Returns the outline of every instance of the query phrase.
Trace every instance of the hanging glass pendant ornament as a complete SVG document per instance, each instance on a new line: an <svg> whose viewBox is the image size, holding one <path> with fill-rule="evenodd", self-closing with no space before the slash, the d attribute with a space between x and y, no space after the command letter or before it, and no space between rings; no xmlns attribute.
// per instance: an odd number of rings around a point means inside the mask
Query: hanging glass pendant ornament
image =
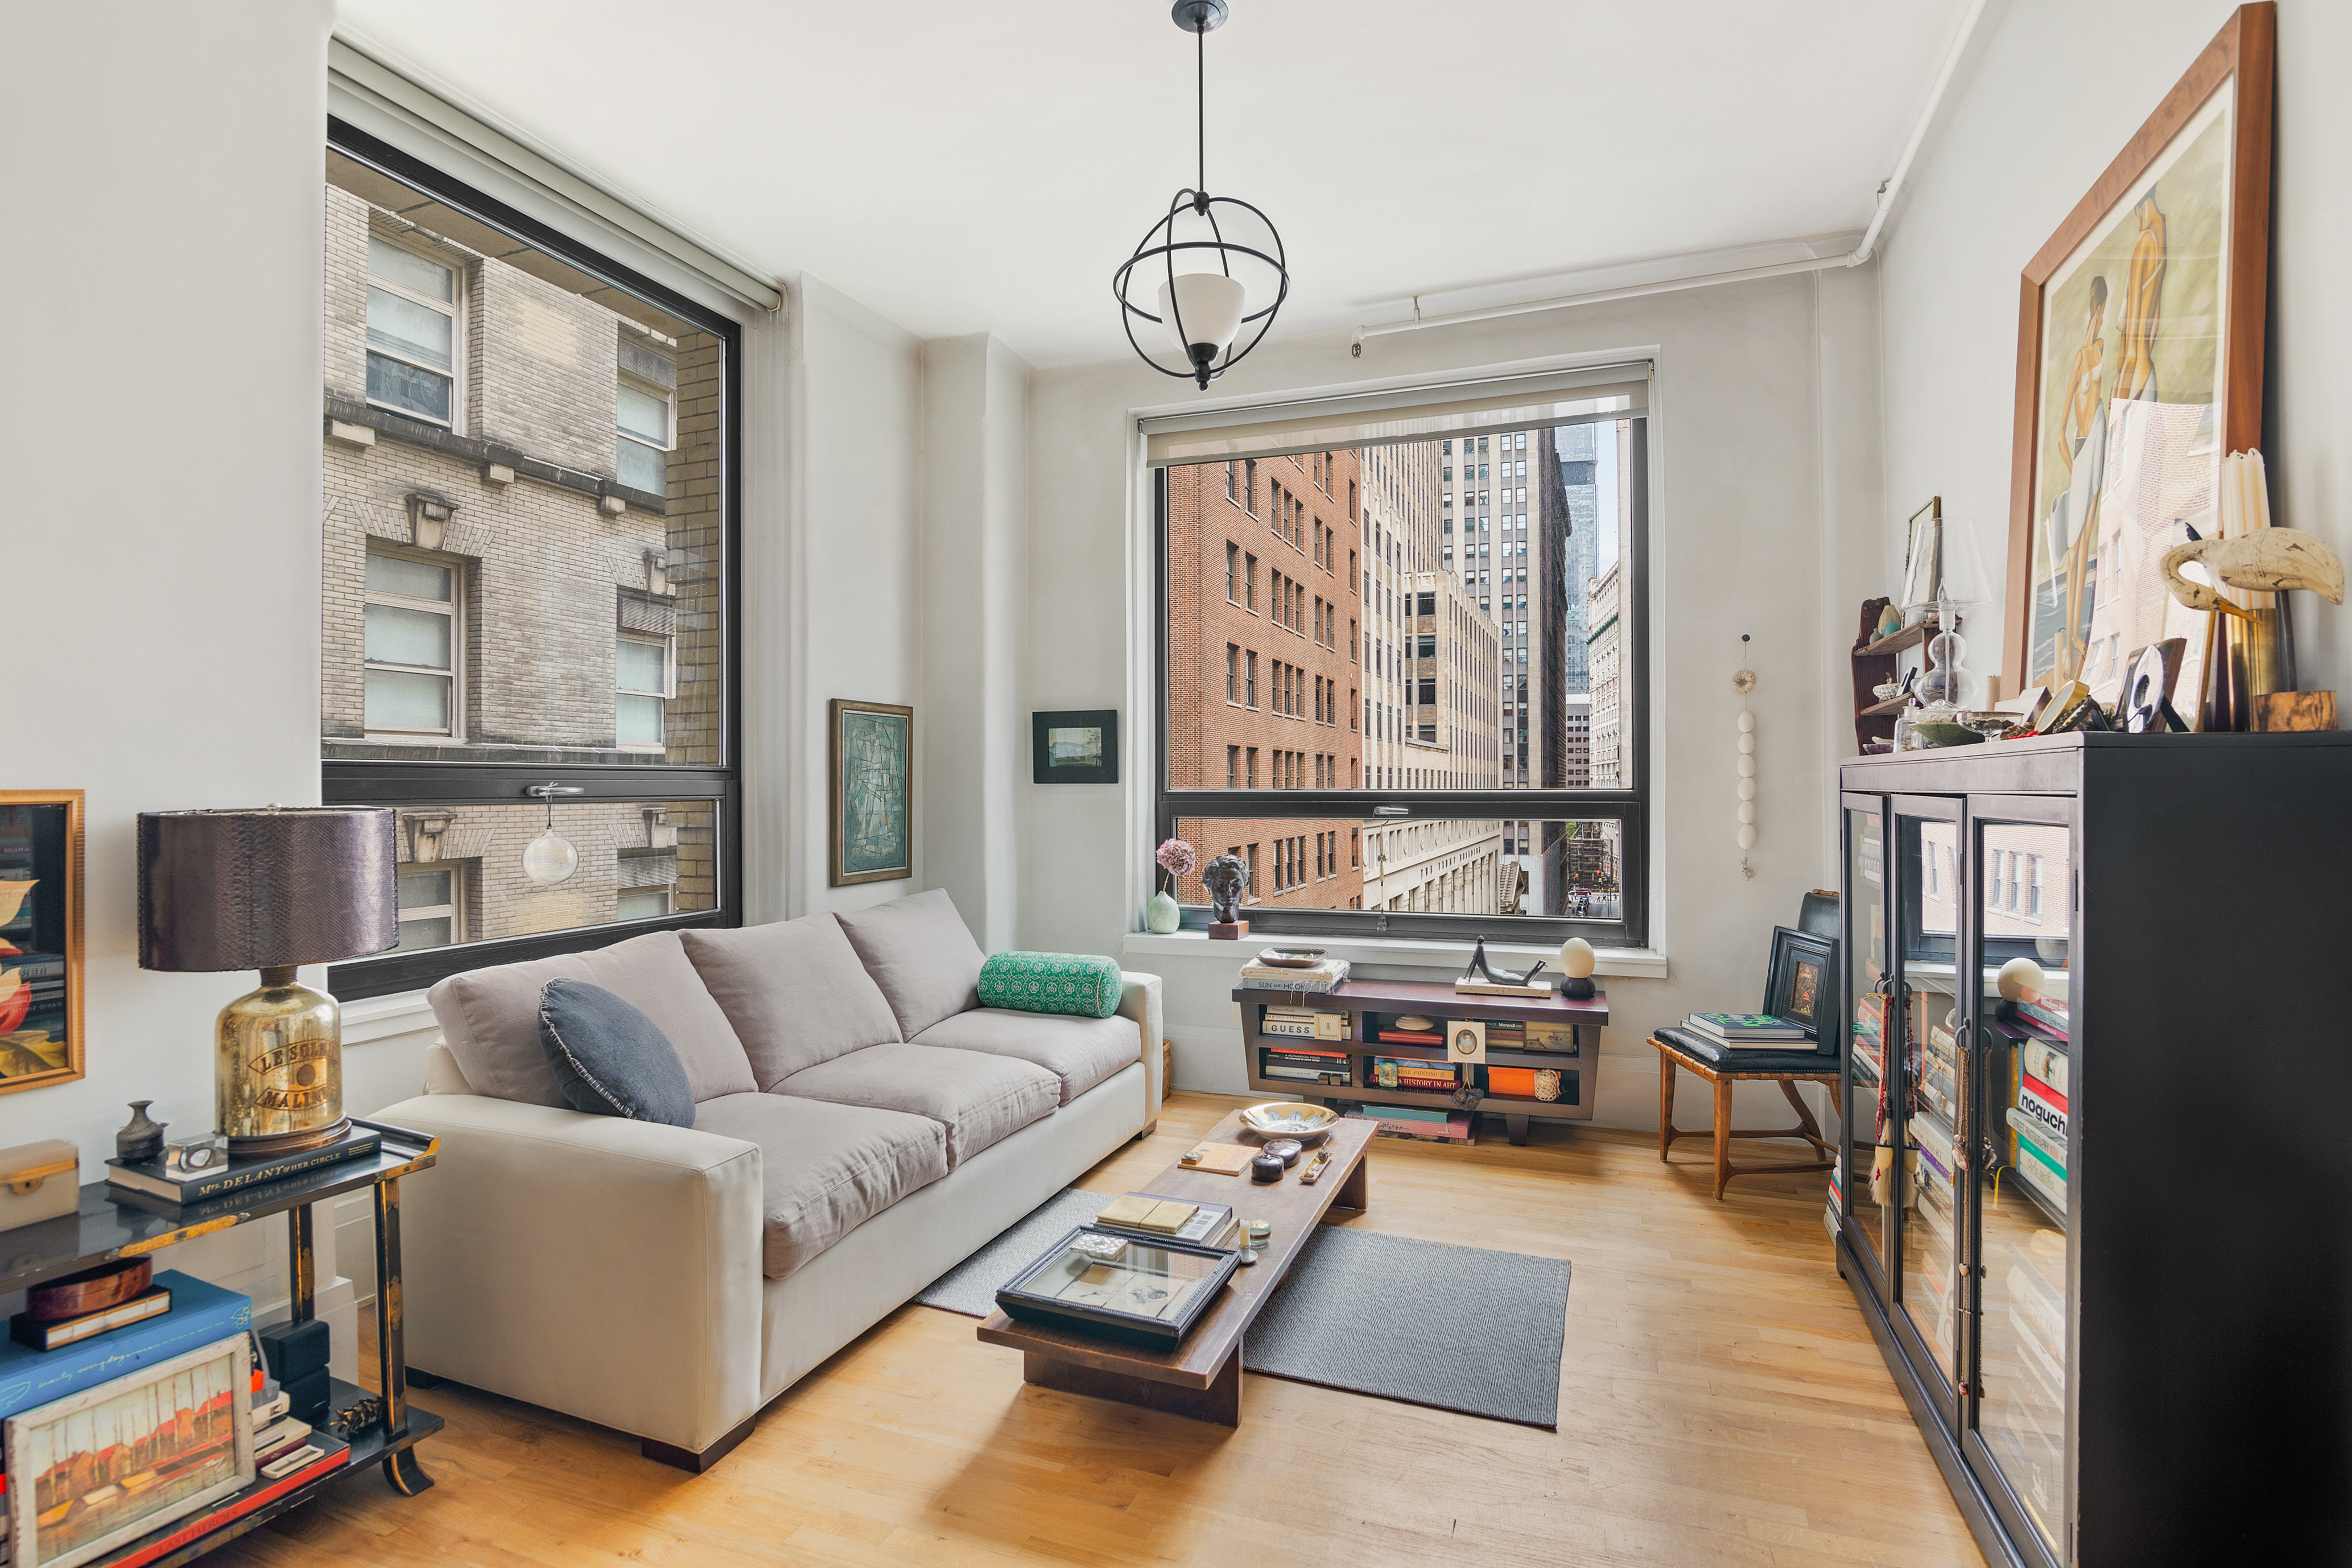
<svg viewBox="0 0 2352 1568"><path fill-rule="evenodd" d="M1133 255L1114 273L1114 292L1122 308L1122 323L1138 355L1166 375L1192 378L1202 390L1261 342L1286 298L1289 280L1283 242L1270 219L1257 207L1235 197L1210 195L1205 180L1205 34L1227 19L1227 0L1177 0L1171 14L1179 27L1195 34L1198 160L1195 187L1178 191L1166 215L1149 229ZM1137 319L1159 328L1181 356L1176 368L1163 363L1137 338ZM1148 289L1154 309L1145 309L1134 296ZM1252 322L1256 329L1235 347Z"/></svg>
<svg viewBox="0 0 2352 1568"><path fill-rule="evenodd" d="M556 795L583 794L580 786L565 786L551 783L529 787L525 794L542 799L547 808L546 829L525 847L521 858L521 868L533 882L550 887L568 879L578 869L579 857L574 846L553 829L552 803Z"/></svg>

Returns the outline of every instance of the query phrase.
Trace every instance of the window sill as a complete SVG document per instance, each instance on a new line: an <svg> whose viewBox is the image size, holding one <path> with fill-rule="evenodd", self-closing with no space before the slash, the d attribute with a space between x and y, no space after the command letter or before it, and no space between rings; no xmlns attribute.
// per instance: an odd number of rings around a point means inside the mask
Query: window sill
<svg viewBox="0 0 2352 1568"><path fill-rule="evenodd" d="M1456 974L1469 961L1472 944L1390 937L1340 938L1319 936L1305 940L1328 950L1330 955L1358 964L1385 967L1423 967ZM1128 955L1240 963L1255 956L1260 945L1248 938L1231 942L1210 939L1203 931L1184 931L1168 935L1133 931L1123 937L1122 952ZM1666 979L1669 973L1667 955L1652 950L1596 948L1598 978ZM1542 959L1552 971L1559 963L1558 947L1488 942L1488 958L1505 968L1523 969Z"/></svg>
<svg viewBox="0 0 2352 1568"><path fill-rule="evenodd" d="M341 1043L346 1046L355 1046L427 1030L438 1033L438 1025L424 990L418 990L349 1001L341 1005Z"/></svg>

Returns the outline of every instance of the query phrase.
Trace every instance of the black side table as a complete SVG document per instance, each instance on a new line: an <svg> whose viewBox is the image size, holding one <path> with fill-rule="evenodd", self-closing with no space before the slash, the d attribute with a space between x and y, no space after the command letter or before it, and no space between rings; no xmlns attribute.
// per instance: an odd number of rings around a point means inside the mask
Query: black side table
<svg viewBox="0 0 2352 1568"><path fill-rule="evenodd" d="M183 1206L100 1182L80 1187L79 1212L0 1233L0 1294L7 1294L115 1259L135 1258L179 1242L286 1212L289 1221L289 1283L291 1315L299 1322L315 1316L316 1276L311 1205L365 1186L373 1190L376 1238L376 1316L381 1418L363 1429L341 1434L351 1446L350 1462L156 1560L153 1568L175 1568L308 1501L350 1471L378 1462L390 1486L411 1496L434 1484L415 1458L414 1445L443 1428L442 1417L409 1405L405 1382L401 1281L399 1180L436 1163L438 1140L404 1129L353 1118L353 1125L379 1132L383 1142L376 1152ZM339 1379L332 1382L330 1408L346 1409L369 1396L366 1390ZM142 1549L144 1541L131 1542L96 1561L93 1568Z"/></svg>

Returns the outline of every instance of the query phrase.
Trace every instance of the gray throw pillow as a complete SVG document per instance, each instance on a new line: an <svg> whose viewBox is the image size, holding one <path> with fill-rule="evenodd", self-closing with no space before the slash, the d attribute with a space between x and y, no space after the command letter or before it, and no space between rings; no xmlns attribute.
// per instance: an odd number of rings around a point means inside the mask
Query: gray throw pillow
<svg viewBox="0 0 2352 1568"><path fill-rule="evenodd" d="M685 1069L670 1040L639 1009L612 992L583 981L558 979L548 982L541 991L539 1013L540 1041L564 1100L577 1110L687 1127L693 1124L695 1105Z"/></svg>

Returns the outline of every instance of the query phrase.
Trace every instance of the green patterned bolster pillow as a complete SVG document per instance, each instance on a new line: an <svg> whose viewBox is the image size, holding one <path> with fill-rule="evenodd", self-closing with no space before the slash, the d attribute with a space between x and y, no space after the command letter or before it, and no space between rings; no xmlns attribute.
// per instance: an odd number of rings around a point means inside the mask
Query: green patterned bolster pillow
<svg viewBox="0 0 2352 1568"><path fill-rule="evenodd" d="M978 980L978 995L982 1006L1031 1012L1106 1018L1117 1013L1121 998L1120 968L1115 960L1098 955L1014 952L993 954L985 961Z"/></svg>

